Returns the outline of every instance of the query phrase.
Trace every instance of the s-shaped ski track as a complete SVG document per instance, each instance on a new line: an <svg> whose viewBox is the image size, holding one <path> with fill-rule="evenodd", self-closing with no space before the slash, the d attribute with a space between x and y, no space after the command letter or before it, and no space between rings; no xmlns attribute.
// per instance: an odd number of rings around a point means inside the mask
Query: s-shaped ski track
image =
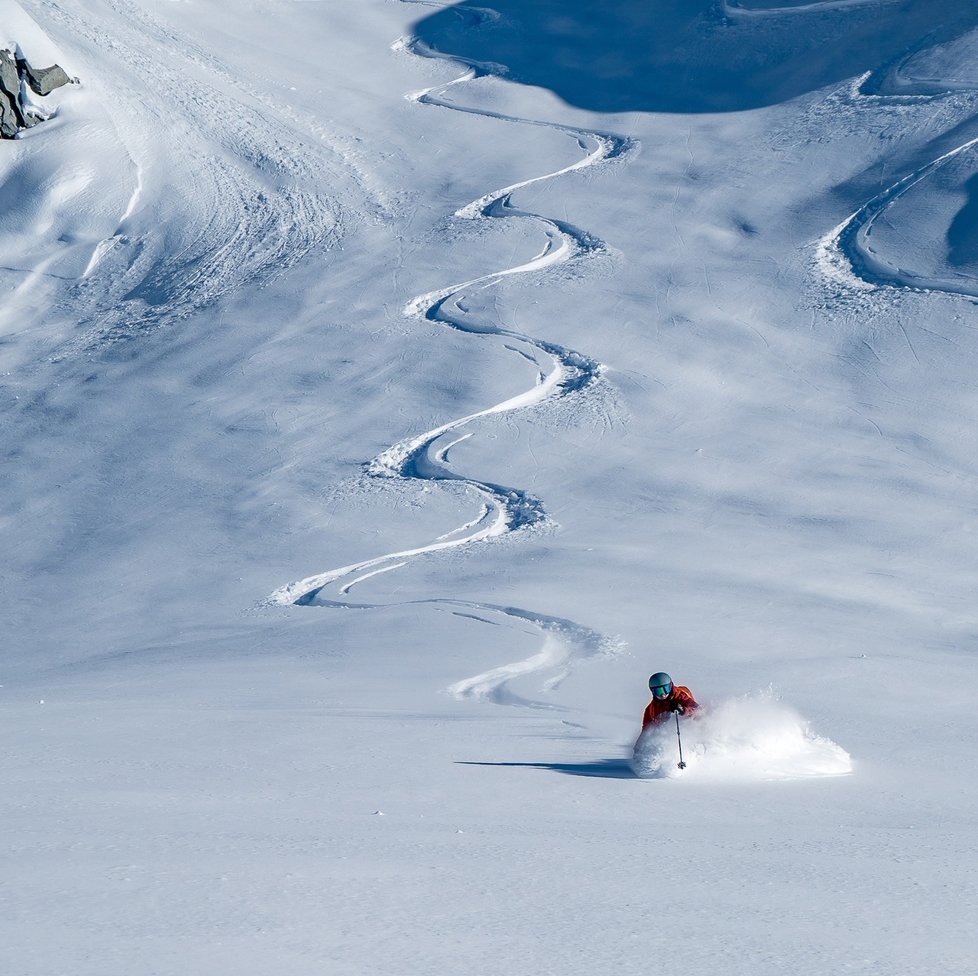
<svg viewBox="0 0 978 976"><path fill-rule="evenodd" d="M636 145L626 137L550 122L516 117L455 104L444 97L447 90L479 77L499 76L506 70L497 65L458 59L433 50L416 38L401 38L391 49L465 65L465 73L449 82L404 96L412 102L521 125L543 127L568 135L584 155L566 167L489 192L454 213L457 218L471 220L518 218L534 220L543 229L545 241L540 252L530 260L415 297L404 307L405 316L433 322L466 334L500 336L509 350L537 367L534 386L501 402L402 439L362 466L366 478L460 483L481 502L477 517L422 546L379 555L303 578L279 588L267 600L271 604L372 609L379 605L350 603L330 597L331 586L343 598L360 582L403 567L421 555L475 544L545 524L551 520L541 500L521 489L465 477L446 466L450 449L473 434L461 430L479 419L525 410L548 401L583 398L601 380L603 365L584 354L497 324L469 325L463 307L465 293L486 289L515 276L531 274L607 251L605 243L567 222L517 208L511 197L517 190L626 156ZM504 690L507 681L522 674L559 667L563 675L574 660L609 652L615 644L588 628L565 619L514 608L439 598L417 602L447 606L458 605L534 625L545 636L542 651L525 661L496 668L452 686L453 694L502 702L529 704ZM494 11L466 11L468 22L477 27L494 19Z"/></svg>

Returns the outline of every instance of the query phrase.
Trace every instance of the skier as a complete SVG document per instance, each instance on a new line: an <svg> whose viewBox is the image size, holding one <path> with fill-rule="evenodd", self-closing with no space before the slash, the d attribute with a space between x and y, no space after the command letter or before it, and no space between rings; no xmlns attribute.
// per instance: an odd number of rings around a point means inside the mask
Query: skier
<svg viewBox="0 0 978 976"><path fill-rule="evenodd" d="M643 733L649 726L662 722L675 712L680 715L689 714L699 707L690 690L684 686L675 686L670 676L662 671L652 675L649 680L649 686L653 696L643 715L642 728Z"/></svg>

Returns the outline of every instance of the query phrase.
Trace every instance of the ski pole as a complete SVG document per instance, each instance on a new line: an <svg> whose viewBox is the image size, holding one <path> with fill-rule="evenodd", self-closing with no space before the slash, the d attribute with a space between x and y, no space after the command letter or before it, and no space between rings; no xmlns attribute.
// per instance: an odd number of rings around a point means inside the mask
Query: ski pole
<svg viewBox="0 0 978 976"><path fill-rule="evenodd" d="M677 710L675 713L677 733L677 737L679 745L679 758L678 769L685 769L686 765L683 760L679 719L679 713Z"/></svg>

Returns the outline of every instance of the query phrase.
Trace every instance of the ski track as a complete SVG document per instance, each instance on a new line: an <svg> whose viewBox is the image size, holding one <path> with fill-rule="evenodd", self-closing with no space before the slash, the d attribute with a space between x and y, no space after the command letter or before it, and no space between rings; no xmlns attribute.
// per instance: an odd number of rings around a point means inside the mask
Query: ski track
<svg viewBox="0 0 978 976"><path fill-rule="evenodd" d="M572 620L511 606L447 598L436 598L388 604L355 603L324 598L317 593L296 602L300 605L359 611L383 610L395 607L428 606L485 624L496 624L492 617L501 617L503 623L523 629L527 623L544 638L539 652L523 660L493 668L472 677L461 680L448 687L448 692L458 698L539 709L554 709L553 703L518 695L508 687L510 680L545 671L552 672L542 686L543 691L554 691L579 662L614 655L622 648L619 642ZM339 592L345 595L350 587L343 587Z"/></svg>
<svg viewBox="0 0 978 976"><path fill-rule="evenodd" d="M524 490L460 475L447 467L449 451L475 433L461 430L479 419L521 411L548 401L585 396L602 378L603 366L583 353L498 325L470 325L463 307L465 294L489 288L514 276L539 273L568 262L607 252L605 243L570 223L518 208L511 197L518 190L626 156L635 146L632 140L614 134L472 108L445 99L446 92L474 79L505 74L504 66L447 56L414 38L400 38L391 49L466 67L464 73L451 81L405 95L408 101L519 125L545 128L566 134L583 154L578 160L555 171L520 181L486 194L457 211L453 216L464 220L523 219L537 222L546 238L539 253L526 262L419 295L405 305L403 314L472 335L493 335L505 340L503 348L537 368L534 386L499 403L399 441L362 466L365 477L400 481L455 482L480 499L481 507L477 517L425 545L377 556L298 580L276 590L266 601L272 604L361 609L428 604L444 609L458 607L499 618L512 625L530 624L544 637L538 653L522 661L498 667L450 686L449 692L458 697L535 707L550 707L514 694L507 686L513 679L536 672L552 672L543 689L552 691L579 660L615 652L617 642L570 620L513 607L443 598L396 604L364 604L332 599L327 592L335 583L338 596L347 596L353 587L380 574L399 569L417 557L444 550L465 547L551 522L542 501ZM500 15L487 8L454 9L468 27L475 28L497 21ZM494 622L472 614L452 611L483 622ZM445 6L421 0L423 6Z"/></svg>
<svg viewBox="0 0 978 976"><path fill-rule="evenodd" d="M740 0L722 0L722 11L725 16L759 17L814 13L830 10L861 7L879 4L880 0L813 0L807 3L799 3L795 5L764 7L753 6L748 2L740 2Z"/></svg>
<svg viewBox="0 0 978 976"><path fill-rule="evenodd" d="M898 199L940 169L944 164L978 146L978 135L923 164L873 197L817 242L816 263L825 276L839 284L863 291L883 286L920 291L933 291L978 298L978 279L965 275L944 278L920 275L893 265L872 248L873 226ZM862 76L852 87L851 96L855 100L930 102L964 92L978 92L978 87L973 83L912 78L904 74L907 64L928 45L926 40L890 64Z"/></svg>

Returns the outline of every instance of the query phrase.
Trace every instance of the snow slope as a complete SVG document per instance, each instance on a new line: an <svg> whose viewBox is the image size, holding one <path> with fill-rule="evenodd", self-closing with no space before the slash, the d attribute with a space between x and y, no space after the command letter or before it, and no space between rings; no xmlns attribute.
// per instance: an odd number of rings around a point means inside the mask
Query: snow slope
<svg viewBox="0 0 978 976"><path fill-rule="evenodd" d="M56 118L0 148L2 398L3 670L4 971L24 976L157 973L628 974L659 964L682 974L973 973L975 964L975 456L974 158L978 16L966 2L577 3L242 0L232 10L211 0L2 0L4 40L61 63L80 83L56 94ZM649 673L663 668L692 688L705 709L682 725L686 770L676 769L675 727L659 730L632 759Z"/></svg>

